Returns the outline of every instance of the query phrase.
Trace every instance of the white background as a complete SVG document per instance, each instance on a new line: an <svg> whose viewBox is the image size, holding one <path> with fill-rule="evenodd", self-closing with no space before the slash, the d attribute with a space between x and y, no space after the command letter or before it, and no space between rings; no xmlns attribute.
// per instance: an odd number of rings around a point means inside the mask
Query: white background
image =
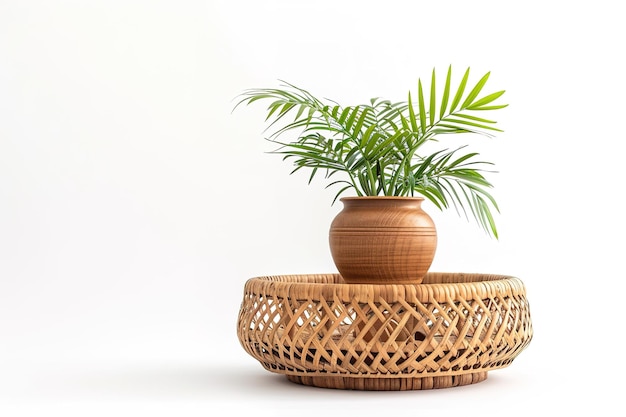
<svg viewBox="0 0 626 417"><path fill-rule="evenodd" d="M466 415L510 415L554 411L619 413L623 364L623 219L622 210L625 68L622 60L625 35L618 2L484 1L190 1L63 1L0 1L0 416L219 415L227 411L273 416L278 412L364 414L462 411ZM496 242L452 211L440 212L426 204L439 229L439 248L431 270L499 273L519 276L526 284L535 330L533 342L508 368L491 372L487 381L470 386L425 392L347 392L302 387L266 371L239 346L235 325L245 280L267 274L335 272L327 246L327 227L340 208L322 182L306 185L306 175L288 175L291 167L266 152L262 105L231 112L234 97L246 88L277 86L280 78L349 105L377 96L400 100L435 68L442 74L451 63L458 74L469 66L475 78L491 70L488 90L505 89L508 108L494 115L504 132L493 139L473 139L471 148L495 163L498 174L491 177L502 212L496 217L502 239Z"/></svg>

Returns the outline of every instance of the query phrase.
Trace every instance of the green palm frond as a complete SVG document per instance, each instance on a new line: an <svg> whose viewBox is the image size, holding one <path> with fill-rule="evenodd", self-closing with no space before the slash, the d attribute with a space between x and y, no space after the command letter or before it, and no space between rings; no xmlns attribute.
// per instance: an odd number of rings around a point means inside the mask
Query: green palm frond
<svg viewBox="0 0 626 417"><path fill-rule="evenodd" d="M493 185L484 176L490 163L476 160L477 153L460 154L463 147L452 150L439 150L426 155L418 154L423 145L431 141L437 141L441 135L468 133L487 136L503 131L496 127L497 122L483 116L485 112L504 108L508 105L495 103L505 91L482 94L491 73L484 74L475 85L469 84L470 68L466 69L457 87L453 87L451 65L447 71L440 99L438 95L436 71L432 71L429 86L418 79L416 97L409 91L406 101L393 102L374 97L366 104L343 106L333 101L319 99L306 90L282 81L279 88L264 88L244 90L234 108L260 101L269 102L266 109L267 139L278 147L270 152L280 154L294 165L293 173L305 168L310 170L309 183L320 173L330 182L326 186L339 188L333 203L344 193L351 190L357 195L383 195L410 196L421 194L441 210L453 207L461 216L472 217L491 236L498 237L493 215L499 208L489 192Z"/></svg>

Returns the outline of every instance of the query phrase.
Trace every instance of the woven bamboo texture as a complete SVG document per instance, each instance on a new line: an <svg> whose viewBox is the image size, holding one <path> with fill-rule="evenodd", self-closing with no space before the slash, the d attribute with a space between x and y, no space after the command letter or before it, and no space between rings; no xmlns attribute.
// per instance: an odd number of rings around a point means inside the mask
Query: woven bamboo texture
<svg viewBox="0 0 626 417"><path fill-rule="evenodd" d="M251 278L246 282L237 324L239 341L247 353L260 362L266 370L285 375L292 382L325 388L371 390L407 390L443 388L470 384L486 380L488 371L508 366L532 340L532 325L525 287L520 279L511 276L467 273L429 273L419 285L392 285L346 284L339 274L284 275Z"/></svg>

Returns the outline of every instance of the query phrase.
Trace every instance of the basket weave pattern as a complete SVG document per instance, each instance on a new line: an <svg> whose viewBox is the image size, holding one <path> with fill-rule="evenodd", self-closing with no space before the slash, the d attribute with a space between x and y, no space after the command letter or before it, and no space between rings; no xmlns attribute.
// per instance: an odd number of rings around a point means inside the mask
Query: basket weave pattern
<svg viewBox="0 0 626 417"><path fill-rule="evenodd" d="M522 281L515 277L496 275L430 272L420 285L373 285L345 284L339 274L273 276L253 278L246 282L238 320L238 336L243 348L268 371L284 374L293 382L335 388L370 389L425 389L469 384L485 380L488 371L508 366L532 339L532 328L528 303Z"/></svg>

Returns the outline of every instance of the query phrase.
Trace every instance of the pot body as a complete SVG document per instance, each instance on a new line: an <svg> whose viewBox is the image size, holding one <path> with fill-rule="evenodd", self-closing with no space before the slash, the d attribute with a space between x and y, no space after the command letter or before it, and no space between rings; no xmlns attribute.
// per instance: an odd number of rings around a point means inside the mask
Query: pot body
<svg viewBox="0 0 626 417"><path fill-rule="evenodd" d="M373 196L371 197L347 197L340 199L344 206L331 223L329 234L329 244L332 257L338 271L347 283L372 284L420 284L429 269L435 256L437 241L437 233L433 219L420 207L425 198L417 197L401 197Z"/></svg>

